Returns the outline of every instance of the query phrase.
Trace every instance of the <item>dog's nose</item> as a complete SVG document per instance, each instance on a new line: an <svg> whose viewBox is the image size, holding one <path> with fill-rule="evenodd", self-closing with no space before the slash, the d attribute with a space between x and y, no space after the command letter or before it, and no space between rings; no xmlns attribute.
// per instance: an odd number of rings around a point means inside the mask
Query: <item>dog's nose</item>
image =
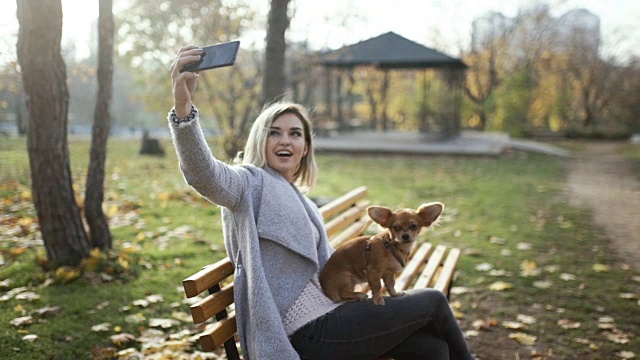
<svg viewBox="0 0 640 360"><path fill-rule="evenodd" d="M405 233L405 234L402 235L402 239L406 241L410 239L410 235Z"/></svg>

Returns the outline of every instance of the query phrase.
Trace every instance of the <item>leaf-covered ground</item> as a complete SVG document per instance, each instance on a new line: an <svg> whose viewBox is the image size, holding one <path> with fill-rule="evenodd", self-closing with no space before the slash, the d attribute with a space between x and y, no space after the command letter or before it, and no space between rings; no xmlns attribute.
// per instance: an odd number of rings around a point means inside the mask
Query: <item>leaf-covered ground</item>
<svg viewBox="0 0 640 360"><path fill-rule="evenodd" d="M568 203L566 160L514 152L497 159L431 157L318 156L321 175L313 196L331 198L360 185L368 185L372 202L393 207L416 206L423 202L442 201L446 206L443 223L425 236L429 241L457 246L464 250L450 300L472 348L480 359L620 359L638 357L640 320L640 272L620 260L611 249L603 229L594 223L591 209ZM192 324L187 310L191 300L184 299L180 281L200 268L225 256L222 241L219 208L205 202L185 186L173 154L160 158L137 156L137 142L111 141L108 160L105 207L115 239L115 249L107 254L95 251L77 268L48 269L29 188L28 169L24 140L3 140L0 144L0 324L0 349L11 358L96 358L202 359L219 357L220 353L201 353L195 337L200 329ZM71 145L75 189L82 194L89 143L75 140Z"/></svg>

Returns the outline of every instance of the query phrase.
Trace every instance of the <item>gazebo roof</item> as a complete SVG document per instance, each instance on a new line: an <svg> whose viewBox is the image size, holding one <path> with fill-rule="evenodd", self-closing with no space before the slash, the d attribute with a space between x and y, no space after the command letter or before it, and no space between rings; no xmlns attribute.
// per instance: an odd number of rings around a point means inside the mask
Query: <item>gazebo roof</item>
<svg viewBox="0 0 640 360"><path fill-rule="evenodd" d="M322 54L320 62L327 67L354 67L360 65L375 65L381 68L426 68L435 67L458 68L465 69L466 65L459 59L450 56L407 39L393 32L388 32L376 37L333 51Z"/></svg>

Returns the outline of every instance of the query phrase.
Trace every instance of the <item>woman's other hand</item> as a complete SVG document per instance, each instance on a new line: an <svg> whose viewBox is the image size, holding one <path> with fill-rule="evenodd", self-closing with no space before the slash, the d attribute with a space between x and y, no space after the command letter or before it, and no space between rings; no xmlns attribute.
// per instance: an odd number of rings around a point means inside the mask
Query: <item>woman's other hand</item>
<svg viewBox="0 0 640 360"><path fill-rule="evenodd" d="M177 118L183 118L189 115L191 111L192 99L192 95L196 88L199 73L190 72L186 71L181 73L180 70L186 65L190 63L201 59L202 49L195 46L188 46L180 49L171 65L170 70L173 87L174 106Z"/></svg>

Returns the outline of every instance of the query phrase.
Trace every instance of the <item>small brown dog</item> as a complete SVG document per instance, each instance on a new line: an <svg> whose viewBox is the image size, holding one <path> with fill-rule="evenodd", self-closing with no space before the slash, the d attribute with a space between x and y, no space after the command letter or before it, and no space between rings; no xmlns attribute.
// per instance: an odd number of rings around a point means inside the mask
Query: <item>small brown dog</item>
<svg viewBox="0 0 640 360"><path fill-rule="evenodd" d="M444 205L440 203L428 203L420 206L417 211L410 209L403 209L393 212L387 207L371 206L366 209L370 218L387 230L373 236L362 236L351 239L337 246L335 251L329 259L322 271L320 277L321 286L326 295L335 302L364 299L368 296L364 293L354 291L354 285L367 281L372 291L373 302L378 305L384 305L384 300L381 294L381 286L380 279L384 279L385 287L391 296L401 296L405 293L395 291L395 275L402 271L405 265L412 246L422 228L431 226L438 218L444 209Z"/></svg>

